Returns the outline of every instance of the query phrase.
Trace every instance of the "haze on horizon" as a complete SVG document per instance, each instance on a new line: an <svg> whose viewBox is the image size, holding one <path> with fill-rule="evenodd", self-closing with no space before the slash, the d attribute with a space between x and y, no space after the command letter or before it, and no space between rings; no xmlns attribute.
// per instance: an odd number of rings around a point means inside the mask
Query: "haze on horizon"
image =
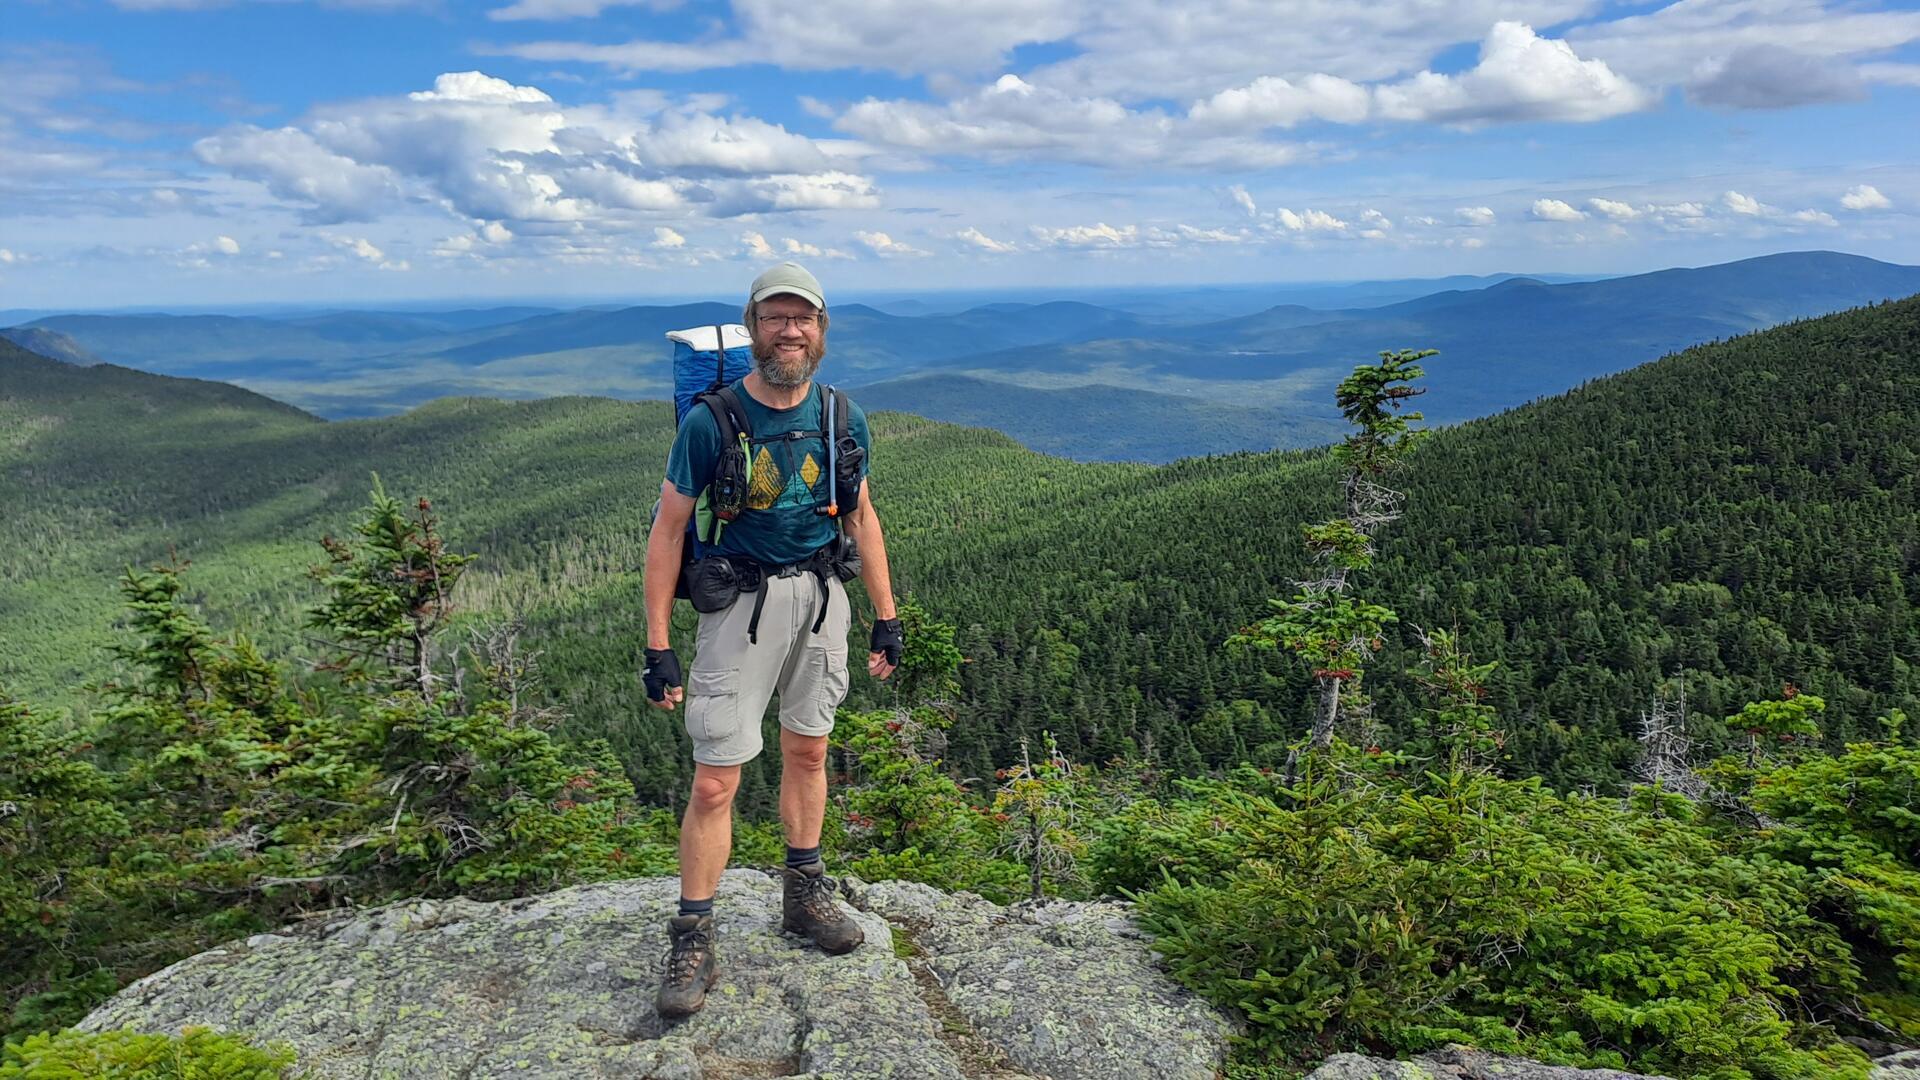
<svg viewBox="0 0 1920 1080"><path fill-rule="evenodd" d="M732 296L760 264L798 258L843 294L1351 281L1505 272L1609 275L1716 263L1778 251L1828 249L1910 264L1920 240L1920 13L1889 2L1690 0L1655 6L1556 0L1318 7L1205 0L1172 11L1143 0L937 3L878 10L852 0L822 0L801 20L762 0L691 6L669 0L9 0L0 74L0 309L48 309Z"/></svg>

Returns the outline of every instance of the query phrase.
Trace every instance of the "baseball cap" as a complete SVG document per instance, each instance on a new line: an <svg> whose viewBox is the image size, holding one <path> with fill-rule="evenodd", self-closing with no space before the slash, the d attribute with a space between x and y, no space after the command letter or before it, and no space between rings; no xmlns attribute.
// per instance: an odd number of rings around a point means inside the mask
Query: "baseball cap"
<svg viewBox="0 0 1920 1080"><path fill-rule="evenodd" d="M776 295L791 294L809 302L819 309L825 310L826 306L821 286L812 274L796 263L786 261L758 275L750 287L749 302L755 303Z"/></svg>

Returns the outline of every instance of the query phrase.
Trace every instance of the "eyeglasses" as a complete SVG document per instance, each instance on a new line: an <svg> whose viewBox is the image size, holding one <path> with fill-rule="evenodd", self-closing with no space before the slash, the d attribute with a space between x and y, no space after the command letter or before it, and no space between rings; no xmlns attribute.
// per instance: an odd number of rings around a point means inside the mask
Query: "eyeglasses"
<svg viewBox="0 0 1920 1080"><path fill-rule="evenodd" d="M801 330L812 330L818 326L820 317L816 314L783 315L763 314L756 317L761 330L771 332L782 330L789 323Z"/></svg>

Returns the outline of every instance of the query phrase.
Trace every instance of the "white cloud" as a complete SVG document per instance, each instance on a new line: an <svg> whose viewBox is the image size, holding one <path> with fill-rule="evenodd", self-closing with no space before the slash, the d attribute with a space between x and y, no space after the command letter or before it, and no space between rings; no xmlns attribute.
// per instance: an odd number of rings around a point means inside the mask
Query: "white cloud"
<svg viewBox="0 0 1920 1080"><path fill-rule="evenodd" d="M776 252L767 242L762 234L755 232L747 232L742 235L742 242L745 249L749 254L756 258L770 259L776 257Z"/></svg>
<svg viewBox="0 0 1920 1080"><path fill-rule="evenodd" d="M1583 220L1587 217L1586 213L1575 208L1562 200L1545 198L1540 198L1532 202L1531 215L1538 220L1561 222L1570 222Z"/></svg>
<svg viewBox="0 0 1920 1080"><path fill-rule="evenodd" d="M1640 15L1591 23L1568 32L1567 38L1584 54L1604 60L1623 75L1658 86L1687 86L1694 99L1729 107L1782 107L1806 101L1833 100L1857 92L1857 76L1838 61L1892 50L1920 39L1920 12L1909 10L1876 11L1863 4L1831 5L1825 0L1679 0Z"/></svg>
<svg viewBox="0 0 1920 1080"><path fill-rule="evenodd" d="M1282 207L1275 211L1275 217L1283 228L1291 232L1330 232L1348 229L1348 223L1326 212L1315 209L1307 209L1297 214L1290 209Z"/></svg>
<svg viewBox="0 0 1920 1080"><path fill-rule="evenodd" d="M1496 214L1491 208L1484 206L1464 207L1456 209L1456 218L1461 224L1474 227L1483 227L1493 225L1496 220Z"/></svg>
<svg viewBox="0 0 1920 1080"><path fill-rule="evenodd" d="M1410 224L1426 227L1436 226L1440 224L1440 220L1428 215L1413 215L1404 219ZM1491 215L1491 210L1487 212Z"/></svg>
<svg viewBox="0 0 1920 1080"><path fill-rule="evenodd" d="M816 0L797 18L793 6L773 0L732 0L732 36L695 44L641 39L612 45L572 41L550 41L490 47L490 51L532 59L592 62L627 71L694 71L768 62L789 70L871 69L909 75L936 72L982 72L1002 65L1009 52L1020 45L1059 40L1082 23L1080 0L968 0L964 3L874 3L869 0ZM557 0L583 5L593 0ZM555 0L532 0L541 5Z"/></svg>
<svg viewBox="0 0 1920 1080"><path fill-rule="evenodd" d="M1095 224L1055 228L1032 226L1030 233L1045 246L1079 248L1119 248L1136 246L1140 241L1140 230L1134 225L1116 227L1100 222Z"/></svg>
<svg viewBox="0 0 1920 1080"><path fill-rule="evenodd" d="M1185 224L1176 224L1172 232L1172 236L1183 242L1202 244L1235 244L1247 242L1250 238L1248 234L1225 229L1205 229Z"/></svg>
<svg viewBox="0 0 1920 1080"><path fill-rule="evenodd" d="M482 238L491 244L503 244L512 240L514 236L513 232L505 226L497 222L487 222L482 225L479 231Z"/></svg>
<svg viewBox="0 0 1920 1080"><path fill-rule="evenodd" d="M1595 121L1647 108L1657 101L1657 97L1614 72L1603 60L1581 59L1565 41L1539 37L1530 27L1515 21L1496 22L1481 45L1479 62L1473 69L1456 76L1424 71L1402 82L1375 88L1377 112L1386 118L1464 124L1504 121Z"/></svg>
<svg viewBox="0 0 1920 1080"><path fill-rule="evenodd" d="M1250 218L1259 215L1255 201L1243 185L1236 184L1229 187L1229 194L1235 205L1242 209Z"/></svg>
<svg viewBox="0 0 1920 1080"><path fill-rule="evenodd" d="M980 231L977 227L971 226L955 234L956 238L965 242L975 248L994 254L1004 254L1013 252L1018 249L1013 245L996 240Z"/></svg>
<svg viewBox="0 0 1920 1080"><path fill-rule="evenodd" d="M656 11L670 10L678 5L678 0L518 0L506 7L493 9L487 12L487 17L494 21L550 20L596 17L608 8L632 6L646 7Z"/></svg>
<svg viewBox="0 0 1920 1080"><path fill-rule="evenodd" d="M658 226L653 229L653 240L650 246L657 249L671 250L684 248L686 241L685 236L670 227Z"/></svg>
<svg viewBox="0 0 1920 1080"><path fill-rule="evenodd" d="M400 200L401 192L397 176L384 165L364 164L325 148L307 132L289 127L270 131L244 125L195 142L194 153L204 163L222 168L234 175L263 183L272 194L292 202L309 204L309 219L325 224L371 220Z"/></svg>
<svg viewBox="0 0 1920 1080"><path fill-rule="evenodd" d="M475 71L440 74L430 91L319 106L296 125L270 131L245 126L228 129L195 144L200 160L265 185L274 196L303 207L308 219L321 224L373 220L422 201L468 220L552 225L588 221L621 223L647 214L696 212L713 217L762 212L872 208L880 201L871 178L847 170L859 148L838 140L814 140L750 116L714 116L725 100L705 94L675 102L654 91L628 91L604 105L563 107L543 91Z"/></svg>
<svg viewBox="0 0 1920 1080"><path fill-rule="evenodd" d="M1722 204L1731 212L1745 216L1762 216L1772 212L1772 208L1752 197L1737 191L1729 190L1722 195Z"/></svg>
<svg viewBox="0 0 1920 1080"><path fill-rule="evenodd" d="M1815 103L1858 100L1866 95L1861 78L1851 65L1837 57L1811 55L1780 44L1741 45L1726 56L1703 65L1705 73L1695 78L1687 88L1690 100L1709 106L1734 109L1772 109Z"/></svg>
<svg viewBox="0 0 1920 1080"><path fill-rule="evenodd" d="M1191 106L1188 118L1203 124L1239 127L1291 127L1304 121L1316 119L1339 123L1358 123L1368 117L1371 107L1368 89L1350 81L1326 74L1311 74L1297 84L1279 76L1261 76L1247 86L1224 90Z"/></svg>
<svg viewBox="0 0 1920 1080"><path fill-rule="evenodd" d="M8 265L26 262L27 258L25 254L16 252L6 248L0 248L0 265Z"/></svg>
<svg viewBox="0 0 1920 1080"><path fill-rule="evenodd" d="M1361 231L1357 234L1366 239L1375 240L1385 239L1394 227L1393 221L1378 209L1368 208L1360 216Z"/></svg>
<svg viewBox="0 0 1920 1080"><path fill-rule="evenodd" d="M228 236L222 235L215 238L214 249L225 255L239 255L241 248L237 241Z"/></svg>
<svg viewBox="0 0 1920 1080"><path fill-rule="evenodd" d="M1842 207L1849 210L1861 211L1891 208L1891 201L1875 187L1871 185L1856 185L1848 190L1840 200Z"/></svg>
<svg viewBox="0 0 1920 1080"><path fill-rule="evenodd" d="M1614 221L1619 222L1634 220L1641 215L1641 211L1628 203L1597 197L1587 199L1587 205L1593 210Z"/></svg>
<svg viewBox="0 0 1920 1080"><path fill-rule="evenodd" d="M1830 214L1816 209L1803 209L1791 215L1793 220L1804 223L1832 227L1838 225L1838 221Z"/></svg>
<svg viewBox="0 0 1920 1080"><path fill-rule="evenodd" d="M888 233L875 231L857 231L855 235L856 239L875 253L884 257L907 256L924 256L930 253L903 242L894 240Z"/></svg>
<svg viewBox="0 0 1920 1080"><path fill-rule="evenodd" d="M941 103L870 98L849 108L836 123L836 128L868 141L937 155L966 155L1018 162L1038 157L1106 167L1154 166L1204 169L1277 167L1302 158L1300 146L1215 130L1208 126L1175 119L1157 110L1135 111L1112 99L1073 97L1009 74L972 93Z"/></svg>
<svg viewBox="0 0 1920 1080"><path fill-rule="evenodd" d="M1297 86L1316 73L1356 83L1377 82L1418 70L1444 48L1481 37L1499 19L1551 27L1595 12L1598 0L1456 0L1446 3L1406 0L1337 4L1316 0L1192 0L1174 5L1156 0L1109 0L1084 7L1085 28L1070 38L1076 55L1034 71L1034 79L1073 95L1112 97L1127 102L1154 100L1200 101L1230 87L1247 87L1262 77L1280 77Z"/></svg>

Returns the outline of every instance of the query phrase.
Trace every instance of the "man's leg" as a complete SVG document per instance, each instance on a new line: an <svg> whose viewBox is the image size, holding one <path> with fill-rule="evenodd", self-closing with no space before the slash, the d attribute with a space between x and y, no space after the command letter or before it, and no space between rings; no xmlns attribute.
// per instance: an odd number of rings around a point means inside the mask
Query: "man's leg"
<svg viewBox="0 0 1920 1080"><path fill-rule="evenodd" d="M682 900L711 901L730 854L732 835L731 809L740 779L740 765L718 766L696 763L691 795L683 818L679 851ZM821 815L815 814L815 835L817 839ZM821 788L824 800L824 777L822 773Z"/></svg>
<svg viewBox="0 0 1920 1080"><path fill-rule="evenodd" d="M808 936L825 951L837 954L852 950L864 942L863 930L837 905L831 880L827 878L818 852L826 801L825 757L836 709L847 693L846 646L850 609L839 581L830 582L831 605L820 634L810 635L791 661L780 686L781 713L782 783L780 805L788 846L787 865L783 871L783 929ZM817 614L817 592L806 610L807 626Z"/></svg>
<svg viewBox="0 0 1920 1080"><path fill-rule="evenodd" d="M779 803L787 844L790 849L812 849L817 853L821 838L827 791L825 768L829 737L804 735L783 727L781 731L782 773Z"/></svg>

